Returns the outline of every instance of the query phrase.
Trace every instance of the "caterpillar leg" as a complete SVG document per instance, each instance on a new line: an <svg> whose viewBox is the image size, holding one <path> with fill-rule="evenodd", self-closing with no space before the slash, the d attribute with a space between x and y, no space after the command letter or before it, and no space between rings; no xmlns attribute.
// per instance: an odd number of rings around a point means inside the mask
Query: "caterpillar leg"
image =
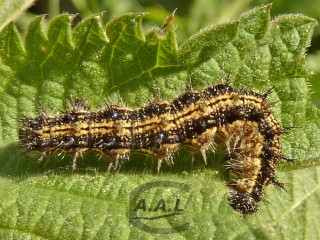
<svg viewBox="0 0 320 240"><path fill-rule="evenodd" d="M73 156L72 163L72 169L75 170L76 168L77 163L77 159L80 157L83 157L83 153L84 153L88 150L86 149L75 149Z"/></svg>
<svg viewBox="0 0 320 240"><path fill-rule="evenodd" d="M109 172L113 172L120 168L122 160L128 160L130 155L130 149L116 149L114 150L109 151L111 150L101 151L102 155L106 156L109 161L108 170Z"/></svg>

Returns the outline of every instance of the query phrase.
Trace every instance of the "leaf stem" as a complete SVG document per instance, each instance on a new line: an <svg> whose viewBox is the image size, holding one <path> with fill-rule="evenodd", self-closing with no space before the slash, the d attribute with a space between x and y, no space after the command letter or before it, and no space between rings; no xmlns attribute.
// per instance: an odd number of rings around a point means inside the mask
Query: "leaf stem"
<svg viewBox="0 0 320 240"><path fill-rule="evenodd" d="M60 0L49 0L48 7L49 18L51 19L58 15L60 12Z"/></svg>

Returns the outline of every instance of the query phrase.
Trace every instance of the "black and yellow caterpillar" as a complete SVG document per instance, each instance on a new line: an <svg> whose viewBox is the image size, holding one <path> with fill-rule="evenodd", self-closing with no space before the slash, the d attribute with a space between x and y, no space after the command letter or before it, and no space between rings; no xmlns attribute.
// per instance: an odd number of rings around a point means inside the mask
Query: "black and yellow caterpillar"
<svg viewBox="0 0 320 240"><path fill-rule="evenodd" d="M38 151L42 153L42 157L52 153L62 151L73 155L73 166L76 167L76 161L78 157L88 150L96 151L110 159L110 166L117 165L119 159L128 159L131 152L139 152L154 156L159 160L159 169L163 160L170 164L173 160L173 153L183 146L187 147L191 152L200 151L205 159L207 150L214 150L216 145L221 143L226 144L228 152L227 161L227 168L236 178L227 184L230 188L228 199L230 204L234 209L242 214L253 214L259 209L258 203L263 199L265 189L271 182L280 188L284 186L275 179L275 167L280 159L285 159L282 154L280 136L285 130L274 117L266 100L268 93L260 94L251 91L234 89L227 82L216 85L210 86L200 92L189 90L185 92L171 102L163 101L158 101L134 110L126 107L113 105L97 111L91 112L88 104L82 99L76 100L71 109L58 115L43 114L34 118L25 118L21 120L22 125L19 131L19 137L22 145L29 149Z"/></svg>

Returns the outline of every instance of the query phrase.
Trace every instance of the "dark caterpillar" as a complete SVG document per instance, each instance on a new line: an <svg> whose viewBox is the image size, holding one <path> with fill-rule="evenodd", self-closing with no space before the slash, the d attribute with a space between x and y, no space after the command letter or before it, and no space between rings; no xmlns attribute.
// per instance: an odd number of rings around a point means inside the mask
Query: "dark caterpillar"
<svg viewBox="0 0 320 240"><path fill-rule="evenodd" d="M41 152L43 157L49 154L61 151L73 154L73 167L76 168L76 159L88 150L97 151L111 160L109 167L118 165L118 159L128 159L130 152L139 152L154 156L159 159L158 169L160 169L161 163L164 159L170 165L173 161L172 154L184 145L191 151L200 151L206 161L206 151L215 149L215 144L222 143L227 145L228 154L227 166L234 179L228 185L230 189L228 199L230 204L234 209L242 214L253 214L259 209L258 203L263 199L265 188L271 183L278 187L283 188L283 184L278 182L275 177L275 167L280 159L284 159L281 150L280 136L284 131L271 112L266 99L269 92L261 95L250 91L233 89L227 82L205 88L203 92L187 91L171 102L161 101L133 110L122 106L110 106L95 112L89 112L90 108L84 100L80 99L76 100L71 110L55 115L43 114L35 118L26 118L21 120L22 126L19 131L19 137L22 145L27 148Z"/></svg>

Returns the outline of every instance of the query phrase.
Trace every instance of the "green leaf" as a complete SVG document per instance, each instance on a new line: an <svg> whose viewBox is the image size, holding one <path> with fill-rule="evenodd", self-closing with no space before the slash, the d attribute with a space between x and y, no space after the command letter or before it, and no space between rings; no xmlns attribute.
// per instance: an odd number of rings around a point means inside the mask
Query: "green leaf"
<svg viewBox="0 0 320 240"><path fill-rule="evenodd" d="M12 21L25 10L29 7L31 6L34 1L35 0L0 0L0 7L1 11L0 18L0 31L5 26L11 21Z"/></svg>
<svg viewBox="0 0 320 240"><path fill-rule="evenodd" d="M283 15L271 21L270 16L271 5L266 5L244 13L236 20L219 25L205 28L177 47L174 27L170 24L166 30L155 28L145 34L142 29L143 13L126 14L114 19L103 28L100 14L84 20L72 29L73 15L63 14L54 19L46 30L42 17L36 18L29 27L24 46L14 24L7 25L0 33L0 134L2 146L0 150L0 183L0 238L5 239L152 239L156 238L185 239L248 239L263 238L267 239L296 238L316 239L319 235L317 224L319 217L319 160L320 146L317 141L320 137L319 112L311 103L307 80L309 75L305 65L305 55L316 21L303 15ZM22 115L37 116L37 105L42 104L46 111L55 112L68 108L68 101L77 97L86 97L96 109L103 106L105 101L114 102L122 100L127 106L134 107L140 106L161 93L163 99L170 100L183 91L191 75L193 88L199 90L209 85L219 83L223 75L229 75L233 86L261 92L276 87L267 102L277 102L271 110L283 126L295 127L283 138L283 150L286 155L298 160L291 164L283 163L278 166L278 176L286 185L287 192L280 192L272 186L266 189L268 204L261 204L261 211L255 215L243 218L228 205L222 159L223 149L209 155L209 166L204 166L197 154L194 165L189 152L182 151L175 156L175 166L164 166L160 174L156 175L157 162L136 154L118 173L111 174L106 171L107 162L90 153L79 160L77 173L68 170L72 159L50 156L46 164L37 164L37 154L27 154L14 142L18 137L19 124L16 119ZM168 235L154 234L141 230L129 221L131 192L136 188L151 181L169 181L188 184L190 190L182 193L177 190L158 187L143 194L144 199L155 207L160 198L167 199L170 207L178 196L181 200L180 208L184 209L185 214L154 221L143 221L151 226L173 228L185 222L189 224L187 230Z"/></svg>

